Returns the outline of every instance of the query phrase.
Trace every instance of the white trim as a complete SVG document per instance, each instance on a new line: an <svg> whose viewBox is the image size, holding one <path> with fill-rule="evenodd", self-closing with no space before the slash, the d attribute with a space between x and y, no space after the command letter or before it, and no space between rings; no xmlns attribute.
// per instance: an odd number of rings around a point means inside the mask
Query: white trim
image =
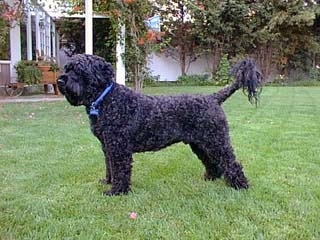
<svg viewBox="0 0 320 240"><path fill-rule="evenodd" d="M9 60L0 60L0 64L10 64L12 62Z"/></svg>
<svg viewBox="0 0 320 240"><path fill-rule="evenodd" d="M58 13L54 13L48 12L48 14L55 19L64 18L84 18L87 16L84 14L73 14L61 13L63 14ZM93 13L92 16L94 18L110 18L107 16L105 16Z"/></svg>

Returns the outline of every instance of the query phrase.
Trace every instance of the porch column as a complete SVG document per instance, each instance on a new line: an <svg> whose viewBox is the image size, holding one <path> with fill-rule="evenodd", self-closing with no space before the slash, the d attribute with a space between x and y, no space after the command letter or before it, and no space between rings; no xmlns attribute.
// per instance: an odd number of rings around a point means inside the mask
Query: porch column
<svg viewBox="0 0 320 240"><path fill-rule="evenodd" d="M11 27L10 30L10 50L11 56L10 61L10 81L12 82L16 82L17 80L17 74L15 68L14 70L14 65L19 61L21 60L21 44L20 25L17 23L12 23L14 27ZM13 0L8 0L8 3L11 7L13 4Z"/></svg>
<svg viewBox="0 0 320 240"><path fill-rule="evenodd" d="M50 16L45 13L45 56L50 58L52 57L51 40L51 20Z"/></svg>
<svg viewBox="0 0 320 240"><path fill-rule="evenodd" d="M92 0L85 0L85 53L88 54L93 54L93 11Z"/></svg>
<svg viewBox="0 0 320 240"><path fill-rule="evenodd" d="M29 0L27 0L26 3L27 7L27 11L26 16L27 16L26 29L27 47L27 60L32 60L32 27L30 4Z"/></svg>
<svg viewBox="0 0 320 240"><path fill-rule="evenodd" d="M11 82L16 82L17 80L17 74L15 69L14 66L17 62L21 60L21 43L20 38L21 40L20 33L20 25L17 24L15 27L11 28L10 29L10 45L11 59L10 66Z"/></svg>
<svg viewBox="0 0 320 240"><path fill-rule="evenodd" d="M125 85L125 65L122 56L125 52L125 26L123 25L121 26L120 27L120 31L119 36L117 36L118 39L116 47L116 82L120 84Z"/></svg>
<svg viewBox="0 0 320 240"><path fill-rule="evenodd" d="M53 56L56 60L56 58L58 54L57 53L57 42L56 29L55 22L53 21L51 21L51 28L50 39L52 47L52 58Z"/></svg>
<svg viewBox="0 0 320 240"><path fill-rule="evenodd" d="M40 20L39 12L38 8L35 8L35 30L36 46L36 50L40 51L39 52L40 55L41 53L41 42L40 38L41 40L40 33L40 28L39 24Z"/></svg>

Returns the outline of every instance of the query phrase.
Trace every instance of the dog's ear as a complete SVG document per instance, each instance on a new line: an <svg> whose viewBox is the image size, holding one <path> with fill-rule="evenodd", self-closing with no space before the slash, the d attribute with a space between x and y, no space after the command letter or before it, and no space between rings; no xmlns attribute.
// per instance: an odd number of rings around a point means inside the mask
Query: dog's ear
<svg viewBox="0 0 320 240"><path fill-rule="evenodd" d="M97 57L92 67L93 71L95 74L99 79L100 80L114 81L115 75L114 76L114 71L111 64L107 62L103 59L99 57Z"/></svg>
<svg viewBox="0 0 320 240"><path fill-rule="evenodd" d="M111 64L107 62L101 57L95 55L83 54L78 54L73 56L71 60L65 65L64 69L66 73L70 72L74 72L78 79L79 83L73 82L75 83L70 83L70 90L78 92L79 89L82 90L78 85L91 85L96 88L102 86L104 87L111 84L111 82L114 82L115 76L114 71Z"/></svg>

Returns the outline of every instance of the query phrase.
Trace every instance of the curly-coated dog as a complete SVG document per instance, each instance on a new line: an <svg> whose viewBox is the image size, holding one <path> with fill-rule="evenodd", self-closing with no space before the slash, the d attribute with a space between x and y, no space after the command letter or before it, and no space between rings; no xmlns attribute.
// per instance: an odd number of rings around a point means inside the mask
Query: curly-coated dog
<svg viewBox="0 0 320 240"><path fill-rule="evenodd" d="M212 180L222 177L235 189L248 189L248 182L242 170L242 166L237 161L230 140L227 120L221 104L237 90L241 88L246 92L250 101L257 101L261 88L262 74L252 59L245 59L234 66L231 72L235 79L233 83L210 95L151 96L141 94L115 82L114 72L111 65L102 58L94 55L80 54L75 56L65 65L64 72L59 77L57 81L60 92L64 95L71 105L77 106L84 105L90 120L91 128L94 135L100 140L105 157L106 169L106 178L103 182L112 184L112 188L104 193L108 195L126 194L130 189L130 183L133 159L132 158L133 153L158 150L178 142L189 144L192 150L202 162L205 168L205 179Z"/></svg>

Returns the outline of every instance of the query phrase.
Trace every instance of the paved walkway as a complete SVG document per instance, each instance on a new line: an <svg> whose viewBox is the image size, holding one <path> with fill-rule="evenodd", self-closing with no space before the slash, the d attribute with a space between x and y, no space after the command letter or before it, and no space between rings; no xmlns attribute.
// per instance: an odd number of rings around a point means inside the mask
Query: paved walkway
<svg viewBox="0 0 320 240"><path fill-rule="evenodd" d="M14 97L0 96L0 103L24 103L31 102L29 103L36 102L47 102L58 101L62 101L66 99L61 95L56 96L58 95L42 94L38 94L40 95L24 96Z"/></svg>

